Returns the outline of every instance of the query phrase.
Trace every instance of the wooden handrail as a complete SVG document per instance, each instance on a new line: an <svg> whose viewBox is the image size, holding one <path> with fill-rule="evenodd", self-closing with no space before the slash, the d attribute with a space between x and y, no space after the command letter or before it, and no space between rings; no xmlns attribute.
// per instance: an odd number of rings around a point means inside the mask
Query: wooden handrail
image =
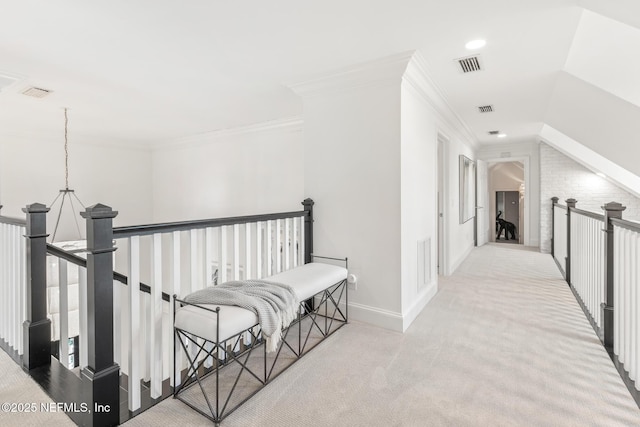
<svg viewBox="0 0 640 427"><path fill-rule="evenodd" d="M12 217L0 216L0 223L1 223L20 226L26 226L26 219L14 218Z"/></svg>
<svg viewBox="0 0 640 427"><path fill-rule="evenodd" d="M640 223L622 219L612 218L611 217L611 222L616 226L630 230L635 232L640 233Z"/></svg>
<svg viewBox="0 0 640 427"><path fill-rule="evenodd" d="M577 214L595 219L600 221L604 221L604 215L576 208L571 208L572 212Z"/></svg>
<svg viewBox="0 0 640 427"><path fill-rule="evenodd" d="M114 238L121 238L171 232L222 226L251 223L263 221L302 217L306 217L309 215L308 211L294 211L296 212L273 213L269 214L243 216L201 220L151 224L134 226L114 227L113 232Z"/></svg>

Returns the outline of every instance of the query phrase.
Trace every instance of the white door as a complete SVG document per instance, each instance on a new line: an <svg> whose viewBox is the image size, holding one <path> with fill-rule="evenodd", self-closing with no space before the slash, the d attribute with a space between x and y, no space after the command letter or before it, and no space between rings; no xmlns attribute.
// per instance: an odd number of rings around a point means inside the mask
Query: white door
<svg viewBox="0 0 640 427"><path fill-rule="evenodd" d="M487 199L488 195L488 170L487 163L481 160L477 160L476 198L476 238L477 246L481 246L487 243L489 238L488 201Z"/></svg>

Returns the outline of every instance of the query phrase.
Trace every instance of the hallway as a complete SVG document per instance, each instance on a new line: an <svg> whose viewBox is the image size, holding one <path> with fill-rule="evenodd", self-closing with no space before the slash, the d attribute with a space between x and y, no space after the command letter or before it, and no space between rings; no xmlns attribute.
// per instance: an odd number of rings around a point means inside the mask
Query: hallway
<svg viewBox="0 0 640 427"><path fill-rule="evenodd" d="M440 291L404 335L353 322L317 349L223 422L225 426L427 426L625 426L640 425L640 412L550 256L518 246L489 244L475 250L453 276L440 278ZM175 425L208 424L200 416L190 411L181 403L170 399L128 422L128 426L154 425L160 419L165 426L170 419Z"/></svg>
<svg viewBox="0 0 640 427"><path fill-rule="evenodd" d="M440 278L440 291L404 335L354 322L317 348L225 420L223 426L584 426L640 426L640 412L549 255L518 246L490 244L475 249L453 276ZM190 426L194 425L211 426L210 422L174 399L168 399L126 423L129 427L159 425ZM47 416L40 414L20 414L23 425L42 425L34 418ZM0 426L18 420L0 412ZM2 390L2 395L11 402L11 390ZM14 363L2 356L0 363Z"/></svg>

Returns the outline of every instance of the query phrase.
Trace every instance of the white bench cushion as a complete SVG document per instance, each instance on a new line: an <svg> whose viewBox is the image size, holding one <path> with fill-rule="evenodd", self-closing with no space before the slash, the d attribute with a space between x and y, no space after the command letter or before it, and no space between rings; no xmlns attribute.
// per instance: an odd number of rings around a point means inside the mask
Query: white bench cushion
<svg viewBox="0 0 640 427"><path fill-rule="evenodd" d="M301 301L306 300L321 291L347 278L347 270L342 267L320 263L310 263L269 277L264 279L292 286ZM211 341L216 342L216 314L193 306L185 306L176 310L175 327ZM257 315L252 311L239 307L211 304L203 305L213 310L220 306L220 342L225 340L257 324L258 320Z"/></svg>

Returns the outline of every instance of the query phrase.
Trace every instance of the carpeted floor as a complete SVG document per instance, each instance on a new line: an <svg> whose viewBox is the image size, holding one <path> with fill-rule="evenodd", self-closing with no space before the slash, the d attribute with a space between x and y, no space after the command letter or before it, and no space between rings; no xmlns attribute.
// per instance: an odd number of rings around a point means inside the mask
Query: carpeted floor
<svg viewBox="0 0 640 427"><path fill-rule="evenodd" d="M76 426L63 411L57 411L57 407L48 396L4 351L0 350L0 426L41 427ZM45 405L46 409L41 405Z"/></svg>
<svg viewBox="0 0 640 427"><path fill-rule="evenodd" d="M404 335L353 322L321 345L225 420L223 426L523 426L640 426L640 412L549 255L527 250L520 246L490 244L475 250L453 276L440 279L440 291ZM211 425L208 421L178 401L170 399L129 421L126 426L150 426Z"/></svg>
<svg viewBox="0 0 640 427"><path fill-rule="evenodd" d="M640 426L640 411L631 397L550 256L513 245L489 244L475 250L452 277L440 277L439 292L406 332L401 334L354 322L343 328L223 421L222 427L275 426L613 426ZM210 426L211 422L176 400L168 399L127 422L124 426ZM8 425L0 417L0 425Z"/></svg>

